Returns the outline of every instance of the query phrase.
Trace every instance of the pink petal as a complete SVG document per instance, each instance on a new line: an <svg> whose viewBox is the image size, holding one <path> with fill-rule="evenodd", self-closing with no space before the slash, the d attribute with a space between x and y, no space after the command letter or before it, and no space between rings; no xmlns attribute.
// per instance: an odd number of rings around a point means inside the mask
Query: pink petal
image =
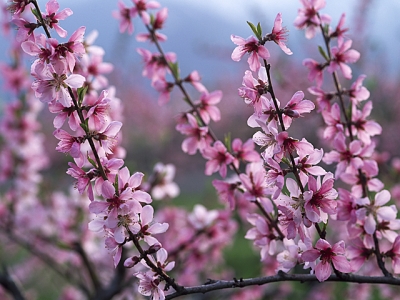
<svg viewBox="0 0 400 300"><path fill-rule="evenodd" d="M316 276L319 281L322 282L329 278L329 277L331 274L331 268L329 263L323 263L321 262L316 266L315 271Z"/></svg>

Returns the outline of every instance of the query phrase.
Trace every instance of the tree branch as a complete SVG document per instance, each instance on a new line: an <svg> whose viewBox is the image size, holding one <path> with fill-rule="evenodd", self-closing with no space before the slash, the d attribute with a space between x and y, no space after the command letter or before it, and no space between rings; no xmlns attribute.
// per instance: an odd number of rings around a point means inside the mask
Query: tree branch
<svg viewBox="0 0 400 300"><path fill-rule="evenodd" d="M3 271L0 275L0 285L12 295L14 300L25 300L25 298L22 293L21 291L8 272L7 268L4 265L3 270Z"/></svg>
<svg viewBox="0 0 400 300"><path fill-rule="evenodd" d="M176 298L185 295L201 293L207 293L212 291L233 288L242 288L247 286L260 285L276 282L288 281L305 282L318 282L318 281L315 275L307 274L289 274L279 271L277 275L271 276L236 280L231 280L227 281L223 280L211 280L203 285L190 287L185 287L180 291L166 296L166 300ZM390 277L377 277L357 275L343 274L339 277L336 275L332 275L325 281L338 282L345 282L362 283L377 284L400 285L400 278Z"/></svg>

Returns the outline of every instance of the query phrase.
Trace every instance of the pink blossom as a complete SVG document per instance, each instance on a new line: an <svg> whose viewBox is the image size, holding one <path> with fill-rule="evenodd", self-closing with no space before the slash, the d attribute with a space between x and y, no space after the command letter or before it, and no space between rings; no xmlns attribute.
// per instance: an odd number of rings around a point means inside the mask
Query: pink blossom
<svg viewBox="0 0 400 300"><path fill-rule="evenodd" d="M320 262L316 266L314 270L317 278L321 282L322 282L328 279L332 272L330 264L332 263L336 270L345 273L350 273L352 270L351 266L349 262L344 255L345 253L345 245L343 241L336 243L332 246L324 239L319 239L316 244L314 249L308 250L302 253L301 258L306 262L313 262L319 258L320 258Z"/></svg>
<svg viewBox="0 0 400 300"><path fill-rule="evenodd" d="M344 135L341 133L345 130L344 129L341 119L341 115L340 108L338 103L334 103L330 109L326 109L322 111L322 116L326 125L327 125L324 131L323 135L324 139L331 140L340 135Z"/></svg>
<svg viewBox="0 0 400 300"><path fill-rule="evenodd" d="M29 6L31 2L30 0L11 0L7 7L9 11L10 11L15 15L19 15L25 10L26 6Z"/></svg>
<svg viewBox="0 0 400 300"><path fill-rule="evenodd" d="M208 211L203 205L197 204L194 207L193 212L188 216L188 220L189 222L195 229L200 230L204 229L210 226L217 219L218 215L218 211L216 210L210 210Z"/></svg>
<svg viewBox="0 0 400 300"><path fill-rule="evenodd" d="M278 130L276 126L276 123L272 122L271 122L267 124L269 125L262 124L260 123L264 132L264 133L260 131L256 132L253 136L253 141L264 149L264 152L262 154L265 159L268 158L272 158L273 156L281 151L281 147L278 143L277 138L278 134Z"/></svg>
<svg viewBox="0 0 400 300"><path fill-rule="evenodd" d="M101 186L101 195L108 201L92 201L89 206L89 211L95 214L99 214L105 212L108 214L105 223L106 228L114 229L118 227L122 224L119 218L121 206L129 202L123 211L124 215L129 215L129 220L133 219L134 213L142 213L142 207L140 203L150 203L151 199L149 194L138 189L141 183L144 174L137 172L131 176L128 169L125 167L118 171L118 183L116 187L108 180L103 182ZM140 230L135 227L131 227L135 229L135 233ZM126 210L129 208L130 213ZM137 226L136 223L132 226Z"/></svg>
<svg viewBox="0 0 400 300"><path fill-rule="evenodd" d="M198 107L198 111L203 121L207 124L209 123L211 118L214 122L215 122L219 121L221 116L220 115L220 111L216 105L217 104L221 101L222 96L222 92L219 90L209 93L206 91L201 93L200 100L195 103Z"/></svg>
<svg viewBox="0 0 400 300"><path fill-rule="evenodd" d="M151 19L149 13L146 11L149 9L156 9L160 7L160 5L157 1L139 0L132 0L135 5L132 9L133 15L134 18L138 13L140 16L144 24L149 25Z"/></svg>
<svg viewBox="0 0 400 300"><path fill-rule="evenodd" d="M120 24L119 29L121 33L128 31L129 35L133 33L134 29L131 18L135 17L135 12L130 8L126 7L124 3L120 0L119 2L118 0L118 11L113 11L113 17L120 21Z"/></svg>
<svg viewBox="0 0 400 300"><path fill-rule="evenodd" d="M116 138L122 126L122 123L118 121L112 121L105 129L97 132L92 132L91 135L94 140L98 141L100 145L104 150L107 154L110 154L114 152L112 151L115 146L117 142L117 138Z"/></svg>
<svg viewBox="0 0 400 300"><path fill-rule="evenodd" d="M330 17L326 15L320 15L318 11L326 6L325 0L301 0L302 5L303 3L303 8L298 10L298 15L294 22L295 27L299 29L306 29L306 33L305 35L307 39L311 39L315 36L317 28L324 23L330 24Z"/></svg>
<svg viewBox="0 0 400 300"><path fill-rule="evenodd" d="M259 42L255 37L251 36L246 39L235 35L231 35L231 39L233 43L237 45L233 52L231 56L232 60L236 61L240 61L242 57L245 53L249 53L250 55L248 62L250 69L255 72L260 69L261 65L259 61L259 57L266 60L270 57L269 51L262 45Z"/></svg>
<svg viewBox="0 0 400 300"><path fill-rule="evenodd" d="M30 87L31 81L28 79L26 69L22 65L10 66L4 63L0 62L0 70L2 77L4 88L13 92L13 93L17 93L22 90L26 90Z"/></svg>
<svg viewBox="0 0 400 300"><path fill-rule="evenodd" d="M78 180L77 181L75 185L81 195L87 187L88 191L88 196L91 201L95 200L94 199L94 195L93 192L92 185L90 182L92 179L98 176L98 173L95 171L86 172L76 165L76 164L70 162L67 164L71 167L65 172L74 178Z"/></svg>
<svg viewBox="0 0 400 300"><path fill-rule="evenodd" d="M170 94L174 86L174 83L168 82L165 79L161 78L163 79L158 79L151 83L155 90L157 90L160 94L158 99L158 103L160 106L165 104L169 102L170 98Z"/></svg>
<svg viewBox="0 0 400 300"><path fill-rule="evenodd" d="M400 272L400 236L397 236L393 244L392 249L391 249L385 253L385 256L390 257L392 260L392 264L393 272L397 274L399 274Z"/></svg>
<svg viewBox="0 0 400 300"><path fill-rule="evenodd" d="M369 191L373 191L378 192L385 186L378 178L373 178L377 175L379 170L376 161L368 160L370 161L365 161L361 169L360 168L361 174L357 172L353 172L345 173L341 174L340 178L346 183L352 186L351 190L354 196L358 197L362 197L363 193L364 186L366 185Z"/></svg>
<svg viewBox="0 0 400 300"><path fill-rule="evenodd" d="M333 188L334 182L333 176L331 173L327 173L323 178L322 183L319 176L317 181L313 176L308 176L308 185L309 191L304 193L305 201L305 205L304 205L307 218L312 222L317 223L322 221L326 222L328 216L321 216L321 211L329 215L335 214L336 210L337 202L335 201L337 197L337 191Z"/></svg>
<svg viewBox="0 0 400 300"><path fill-rule="evenodd" d="M101 164L103 168L104 172L109 180L114 183L116 174L118 174L119 170L123 167L124 163L125 162L121 159L113 158L109 159L105 156L100 158ZM101 194L102 185L104 181L103 177L98 177L95 181L95 191L99 194Z"/></svg>
<svg viewBox="0 0 400 300"><path fill-rule="evenodd" d="M91 87L96 90L98 90L108 86L108 80L103 74L111 73L113 69L113 65L110 63L103 62L103 55L93 54L90 55L84 54L80 61L80 67L82 67L80 74L87 78L90 83L91 81Z"/></svg>
<svg viewBox="0 0 400 300"><path fill-rule="evenodd" d="M175 166L171 164L167 164L165 165L161 163L157 163L154 167L154 178L152 184L151 194L154 199L158 200L168 198L174 198L178 196L180 191L178 186L173 180L175 173Z"/></svg>
<svg viewBox="0 0 400 300"><path fill-rule="evenodd" d="M143 70L142 75L147 77L154 82L160 79L165 79L166 72L170 72L168 64L176 62L176 54L172 52L165 53L164 58L158 53L151 53L148 49L138 48L137 51L142 57L145 64L145 66Z"/></svg>
<svg viewBox="0 0 400 300"><path fill-rule="evenodd" d="M182 144L182 151L191 155L195 154L198 150L203 151L207 146L211 138L208 135L208 127L199 127L198 123L195 117L191 114L186 114L187 122L188 123L178 124L175 129L184 134L190 136L184 140Z"/></svg>
<svg viewBox="0 0 400 300"><path fill-rule="evenodd" d="M220 198L223 202L228 203L231 210L234 210L235 206L235 200L234 193L240 183L234 182L236 183L230 183L225 181L217 180L213 180L212 183L218 194Z"/></svg>
<svg viewBox="0 0 400 300"><path fill-rule="evenodd" d="M131 201L127 201L120 206L118 210L118 227L114 228L114 237L116 242L120 243L124 243L126 238L129 237L128 231L136 235L138 229L135 225L139 220L139 215L142 211L135 203Z"/></svg>
<svg viewBox="0 0 400 300"><path fill-rule="evenodd" d="M140 280L138 289L139 293L145 296L152 296L152 300L164 300L165 298L164 290L165 282L159 280L158 276L154 276L149 272L145 273L136 273L135 276Z"/></svg>
<svg viewBox="0 0 400 300"><path fill-rule="evenodd" d="M282 18L281 13L278 13L275 19L273 28L271 33L267 35L268 40L270 40L274 42L279 45L279 46L287 55L291 55L293 54L291 50L286 46L287 36L288 31L286 27L282 27Z"/></svg>
<svg viewBox="0 0 400 300"><path fill-rule="evenodd" d="M362 149L362 145L360 141L356 140L352 141L348 146L346 143L346 139L343 133L338 133L335 138L333 143L334 149L338 149L325 154L323 161L327 164L332 164L333 162L337 162L335 176L338 177L345 172L354 172L363 166L364 162L359 156ZM351 167L353 169L347 169Z"/></svg>
<svg viewBox="0 0 400 300"><path fill-rule="evenodd" d="M64 9L58 13L57 12L59 9L59 5L57 1L55 0L49 0L46 4L46 14L42 13L43 18L46 25L50 28L54 28L57 33L60 37L66 37L67 33L63 28L59 26L59 22L60 20L64 20L69 16L73 14L72 10L68 8Z"/></svg>
<svg viewBox="0 0 400 300"><path fill-rule="evenodd" d="M306 249L306 247L304 243L300 240L297 245L294 240L290 240L285 238L283 241L283 245L285 250L278 254L277 257L277 261L278 261L280 265L279 270L281 270L285 272L288 272L298 264L301 260L301 252Z"/></svg>
<svg viewBox="0 0 400 300"><path fill-rule="evenodd" d="M28 40L21 43L21 47L23 51L29 55L38 57L38 58L42 64L46 63L50 63L54 58L55 54L55 47L52 45L58 45L58 41L52 38L48 39L45 35L41 34L40 35L36 35L34 40Z"/></svg>
<svg viewBox="0 0 400 300"><path fill-rule="evenodd" d="M48 40L55 49L53 60L65 60L66 63L70 72L73 72L76 63L76 59L82 56L86 52L85 48L83 44L84 34L86 29L83 25L74 32L66 43L60 44L54 39L50 39Z"/></svg>
<svg viewBox="0 0 400 300"><path fill-rule="evenodd" d="M254 143L252 139L248 139L244 144L239 138L235 138L232 142L232 148L234 159L233 163L236 168L239 168L239 161L256 162L260 160L261 159L260 154L256 151L254 149Z"/></svg>
<svg viewBox="0 0 400 300"><path fill-rule="evenodd" d="M157 41L162 42L167 40L167 36L157 31L161 29L162 29L166 20L168 16L168 10L165 6L157 12L155 17L152 21L152 29L154 30ZM141 42L148 41L153 41L154 36L150 33L141 33L136 36L137 41ZM144 20L145 19L144 23L148 26L150 22L147 18L147 16L143 15Z"/></svg>
<svg viewBox="0 0 400 300"><path fill-rule="evenodd" d="M53 124L56 129L57 129L61 128L66 120L68 119L68 124L71 129L71 130L76 131L79 127L80 129L80 124L81 122L74 106L72 104L70 107L66 107L61 104L61 103L52 101L54 102L49 102L48 107L50 112L52 113L56 113L57 115L54 119Z"/></svg>
<svg viewBox="0 0 400 300"><path fill-rule="evenodd" d="M372 110L372 101L368 101L364 106L361 112L353 106L352 113L352 124L351 128L353 135L357 135L360 140L366 145L369 145L371 142L371 136L378 135L382 133L382 128L377 122L370 120L366 120L370 114Z"/></svg>
<svg viewBox="0 0 400 300"><path fill-rule="evenodd" d="M298 153L303 153L303 155L311 154L314 150L314 148L311 143L310 143L305 139L304 138L300 141L295 139L288 136L288 132L287 131L283 131L278 134L276 139L277 143L281 150L279 153L276 153L276 157L280 159L285 155L289 153L293 153L295 151Z"/></svg>
<svg viewBox="0 0 400 300"><path fill-rule="evenodd" d="M339 22L335 30L336 31L330 31L329 35L330 35L331 38L338 38L338 40L343 40L345 36L345 34L349 29L344 27L345 21L345 13L343 13L340 18Z"/></svg>
<svg viewBox="0 0 400 300"><path fill-rule="evenodd" d="M201 78L198 72L199 71L193 71L182 81L189 82L195 87L195 88L198 92L202 93L207 91L207 90L201 82Z"/></svg>
<svg viewBox="0 0 400 300"><path fill-rule="evenodd" d="M315 78L316 82L318 88L319 87L322 85L323 81L323 71L325 66L312 59L308 58L303 60L303 65L309 69L309 71L308 80L312 82Z"/></svg>
<svg viewBox="0 0 400 300"><path fill-rule="evenodd" d="M346 79L351 79L352 75L351 68L345 63L354 63L358 60L360 56L359 52L355 50L350 48L352 44L352 40L348 40L345 42L339 39L337 47L332 47L331 51L332 55L332 59L327 69L328 71L332 73L339 69L340 69Z"/></svg>
<svg viewBox="0 0 400 300"><path fill-rule="evenodd" d="M377 220L378 224L383 221L390 221L395 219L397 214L397 209L394 205L388 206L384 206L391 198L389 191L385 190L382 190L375 195L375 200L372 205L369 198L365 198L357 199L356 202L361 208L356 211L357 219L365 221L364 228L367 233L372 235L375 231L377 227Z"/></svg>
<svg viewBox="0 0 400 300"><path fill-rule="evenodd" d="M261 261L263 261L267 258L267 254L272 255L275 253L276 245L276 240L277 236L271 226L266 220L266 219L257 214L248 214L247 220L250 224L255 226L246 232L245 238L247 239L254 240L254 245L261 248Z"/></svg>
<svg viewBox="0 0 400 300"><path fill-rule="evenodd" d="M203 157L209 161L206 163L205 174L210 175L219 170L219 172L222 177L226 177L227 171L227 165L231 164L234 160L234 158L227 150L224 144L220 141L216 141L212 147L206 147L202 152Z"/></svg>
<svg viewBox="0 0 400 300"><path fill-rule="evenodd" d="M335 94L336 93L325 93L321 88L317 87L312 87L308 88L308 90L310 93L318 97L316 99L318 106L318 112L323 112L321 111L327 110L329 111L331 107L331 100L334 98Z"/></svg>
<svg viewBox="0 0 400 300"><path fill-rule="evenodd" d="M279 163L272 158L267 158L265 161L265 166L266 166L268 170L266 176L266 182L268 187L272 187L275 188L275 192L273 193L272 198L275 199L278 197L284 185L284 177L287 173L287 171L283 170L282 169Z"/></svg>
<svg viewBox="0 0 400 300"><path fill-rule="evenodd" d="M297 224L295 220L295 211L293 211L293 208L280 205L277 206L277 207L279 211L279 215L278 219L280 224L282 227L282 232L285 234L286 238L291 240L296 238L297 230L298 227L300 233L302 227ZM301 238L303 238L301 233Z"/></svg>
<svg viewBox="0 0 400 300"><path fill-rule="evenodd" d="M151 226L150 223L153 222L153 217L154 211L153 207L149 205L145 205L142 210L140 216L140 221L134 224L133 226L139 237L143 239L150 246L160 242L155 238L151 235L163 233L168 229L169 225L168 223L153 223Z"/></svg>
<svg viewBox="0 0 400 300"><path fill-rule="evenodd" d="M303 117L303 114L308 113L310 113L315 107L315 105L309 100L304 99L304 94L302 91L298 91L293 95L291 99L286 105L283 109L283 114L284 114L283 118L288 120L284 120L285 127L287 128L289 127L291 123L293 118L296 118Z"/></svg>
<svg viewBox="0 0 400 300"><path fill-rule="evenodd" d="M355 197L347 190L339 188L338 190L339 194L337 205L337 220L342 221L348 221L351 223L355 223L357 220L356 214L356 210L357 206Z"/></svg>
<svg viewBox="0 0 400 300"><path fill-rule="evenodd" d="M18 28L17 34L16 37L17 42L21 43L25 41L30 41L34 42L35 41L34 30L39 27L39 25L35 23L31 23L26 21L25 19L14 16L12 20L12 21Z"/></svg>
<svg viewBox="0 0 400 300"><path fill-rule="evenodd" d="M114 267L117 267L122 255L122 244L117 243L113 237L107 237L105 241L105 246L111 253L113 257Z"/></svg>
<svg viewBox="0 0 400 300"><path fill-rule="evenodd" d="M350 98L354 105L355 104L359 104L360 102L368 99L370 95L370 92L362 85L363 81L366 77L366 75L360 75L357 79L351 86L351 87L349 91Z"/></svg>
<svg viewBox="0 0 400 300"><path fill-rule="evenodd" d="M258 79L255 79L250 71L246 71L242 83L242 87L239 88L239 96L244 99L245 103L249 105L253 105L256 116L260 116L262 112L262 103L261 99L266 96L262 96L268 92L268 85L267 74L264 66L259 68L258 75Z"/></svg>
<svg viewBox="0 0 400 300"><path fill-rule="evenodd" d="M360 237L356 237L358 238L352 240L349 245L346 249L347 258L350 259L351 266L352 268L352 272L356 272L363 266L364 262L370 258L373 255L374 249L366 246Z"/></svg>
<svg viewBox="0 0 400 300"><path fill-rule="evenodd" d="M80 145L85 142L86 138L85 136L79 137L75 137L71 135L67 132L61 129L58 129L53 132L53 134L56 138L60 140L56 148L57 151L65 153L69 153L72 157L77 158L78 158L82 155L80 149Z"/></svg>
<svg viewBox="0 0 400 300"><path fill-rule="evenodd" d="M162 269L164 272L168 272L172 270L173 269L175 265L175 261L169 262L167 262L168 254L167 250L163 248L160 248L156 253L156 259L153 258L153 256L149 256L149 258L154 264L155 265ZM141 262L145 267L150 268L153 272L155 271L151 268L153 267L148 266L146 262L142 259ZM156 246L155 244L153 247Z"/></svg>
<svg viewBox="0 0 400 300"><path fill-rule="evenodd" d="M40 64L33 64L32 69L33 74L36 79L31 88L35 91L35 95L43 102L50 102L56 100L60 102L65 107L70 107L72 102L71 97L68 91L68 87L73 88L77 88L82 87L85 80L83 76L76 74L66 75L66 65L60 61L60 62L45 66Z"/></svg>
<svg viewBox="0 0 400 300"><path fill-rule="evenodd" d="M107 121L108 111L110 107L109 103L111 100L107 97L109 91L103 90L100 95L97 99L92 95L87 95L84 99L83 104L86 108L87 113L85 115L85 119L88 119L88 124L90 129L95 131L103 129Z"/></svg>
<svg viewBox="0 0 400 300"><path fill-rule="evenodd" d="M326 175L326 171L321 167L316 165L320 163L320 162L323 156L323 150L321 149L314 149L314 151L310 154L301 152L299 153L299 157L295 158L296 167L300 172L300 177L306 176L309 174L316 176ZM305 178L304 181L308 181Z"/></svg>
<svg viewBox="0 0 400 300"><path fill-rule="evenodd" d="M272 190L267 186L265 178L266 178L266 173L262 163L260 161L255 163L251 163L246 166L246 174L240 174L239 176L242 183L245 189L244 197L249 201L253 201L260 200L266 203L270 203L268 196L272 194ZM269 207L268 211L271 209Z"/></svg>

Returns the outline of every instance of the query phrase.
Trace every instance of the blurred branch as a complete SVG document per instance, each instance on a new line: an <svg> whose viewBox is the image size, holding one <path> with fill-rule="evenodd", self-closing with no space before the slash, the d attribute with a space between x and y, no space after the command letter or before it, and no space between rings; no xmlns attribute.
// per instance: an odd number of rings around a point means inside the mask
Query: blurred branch
<svg viewBox="0 0 400 300"><path fill-rule="evenodd" d="M89 260L87 256L85 251L82 246L79 242L75 242L77 243L74 243L74 250L78 253L82 260L84 264L85 265L91 279L94 289L97 290L102 288L101 283L94 269L92 264Z"/></svg>
<svg viewBox="0 0 400 300"><path fill-rule="evenodd" d="M3 265L3 271L0 275L0 285L12 295L15 300L25 300L25 298L17 285L12 278L8 272L7 268Z"/></svg>
<svg viewBox="0 0 400 300"><path fill-rule="evenodd" d="M114 275L107 287L103 288L96 289L96 294L90 299L95 300L110 300L116 295L132 284L136 277L132 276L127 280L125 281L126 274L127 268L123 265L126 258L125 252L123 247L123 253L122 251L121 259L114 271Z"/></svg>
<svg viewBox="0 0 400 300"><path fill-rule="evenodd" d="M33 244L26 241L10 231L11 230L4 230L8 238L13 242L25 249L32 254L38 258L63 278L72 284L77 287L88 296L91 294L84 282L74 276L76 272L73 272L67 268L64 268L59 264L50 256L38 250Z"/></svg>
<svg viewBox="0 0 400 300"><path fill-rule="evenodd" d="M315 275L307 274L289 274L279 271L277 275L271 276L247 279L236 279L227 281L223 280L210 280L201 286L185 287L180 291L166 296L166 300L176 298L183 295L202 293L206 293L212 291L233 288L242 288L247 286L262 285L273 282L294 281L303 283L304 282L318 282L318 281ZM373 284L377 284L400 285L400 278L390 277L377 277L357 275L347 274L343 274L339 277L336 275L332 275L325 281L340 282L366 283Z"/></svg>

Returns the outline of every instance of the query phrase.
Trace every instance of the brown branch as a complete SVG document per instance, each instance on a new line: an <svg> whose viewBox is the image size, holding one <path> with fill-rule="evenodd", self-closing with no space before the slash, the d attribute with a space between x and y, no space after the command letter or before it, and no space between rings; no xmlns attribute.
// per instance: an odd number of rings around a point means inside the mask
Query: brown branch
<svg viewBox="0 0 400 300"><path fill-rule="evenodd" d="M8 272L7 268L4 265L3 270L3 271L0 275L0 285L11 295L12 295L14 300L25 300L25 298L17 284L16 284Z"/></svg>
<svg viewBox="0 0 400 300"><path fill-rule="evenodd" d="M91 294L85 283L75 276L76 270L73 271L67 268L63 268L60 264L58 264L55 260L45 253L38 250L33 244L26 241L21 238L8 230L4 230L4 231L11 242L15 243L23 248L38 258L64 279L77 287L88 296Z"/></svg>
<svg viewBox="0 0 400 300"><path fill-rule="evenodd" d="M147 252L140 245L138 237L134 234L127 228L129 235L130 240L132 240L135 246L139 252L142 259L144 259L147 265L148 266L164 280L165 280L168 285L173 287L176 291L180 291L182 290L182 286L178 285L173 278L166 274L162 268L154 264L152 260L149 257Z"/></svg>
<svg viewBox="0 0 400 300"><path fill-rule="evenodd" d="M304 283L305 282L319 282L315 275L307 274L289 274L279 271L277 275L271 276L255 278L235 280L213 280L202 285L190 287L184 287L182 291L171 294L166 296L166 300L173 299L185 295L202 293L203 294L213 291L218 290L234 288L241 288L249 286L260 285L276 282L291 281ZM349 282L358 283L377 284L400 285L400 278L390 277L377 277L357 275L347 274L342 274L340 277L336 275L332 275L325 281L338 282Z"/></svg>

